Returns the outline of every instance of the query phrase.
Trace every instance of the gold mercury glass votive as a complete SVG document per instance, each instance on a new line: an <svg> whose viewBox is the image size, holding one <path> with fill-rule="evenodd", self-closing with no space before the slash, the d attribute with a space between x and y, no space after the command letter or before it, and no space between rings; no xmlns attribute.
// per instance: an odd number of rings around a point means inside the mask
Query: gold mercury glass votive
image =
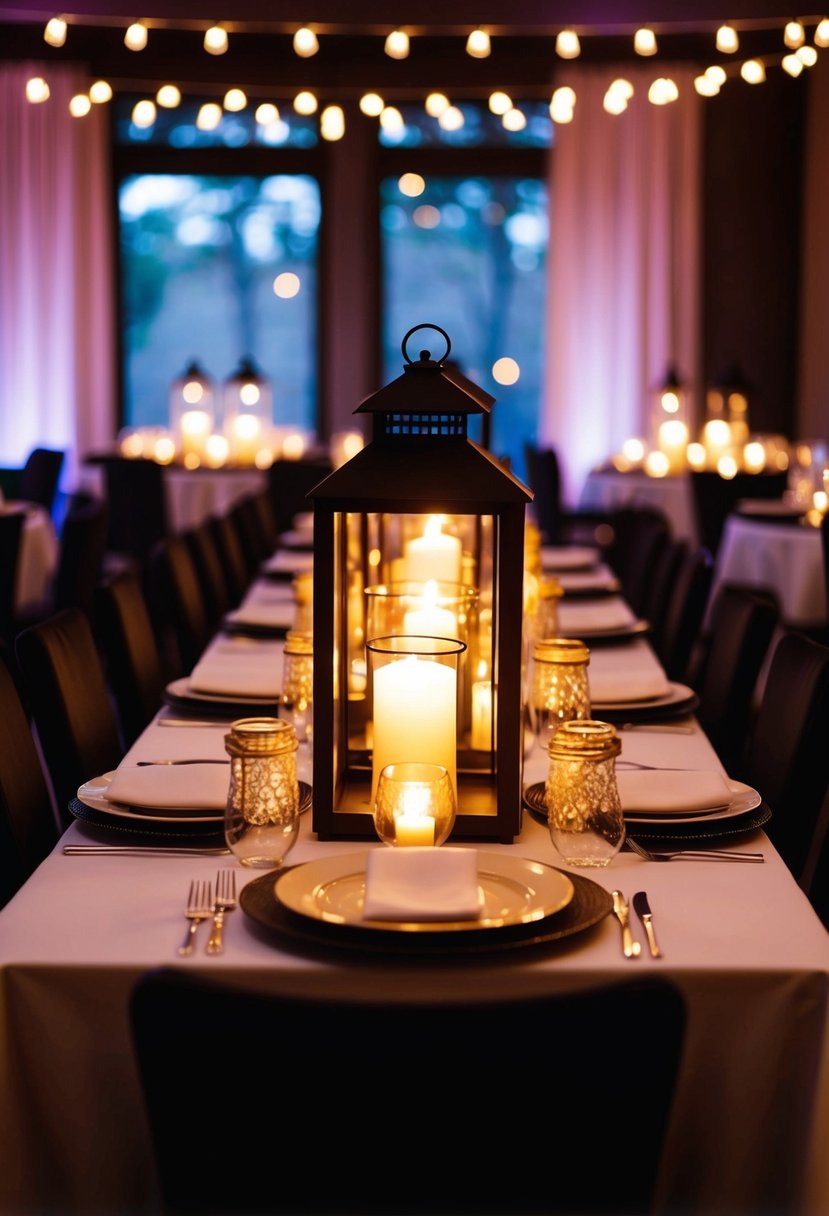
<svg viewBox="0 0 829 1216"><path fill-rule="evenodd" d="M230 733L225 736L225 747L230 757L230 780L225 819L225 837L228 846L242 866L277 869L296 842L299 825L299 789L296 760L298 742L295 727L289 722L278 718L261 717L236 720L231 725Z"/></svg>
<svg viewBox="0 0 829 1216"><path fill-rule="evenodd" d="M549 830L553 844L564 860L572 866L603 867L608 865L621 848L625 835L625 826L615 774L615 761L622 747L613 725L588 719L563 722L552 736L549 747L550 765L545 788Z"/></svg>
<svg viewBox="0 0 829 1216"><path fill-rule="evenodd" d="M591 653L585 642L575 639L548 637L535 641L532 653L532 670L528 702L531 721L540 746L547 750L552 735L562 722L591 718L590 694L587 670Z"/></svg>

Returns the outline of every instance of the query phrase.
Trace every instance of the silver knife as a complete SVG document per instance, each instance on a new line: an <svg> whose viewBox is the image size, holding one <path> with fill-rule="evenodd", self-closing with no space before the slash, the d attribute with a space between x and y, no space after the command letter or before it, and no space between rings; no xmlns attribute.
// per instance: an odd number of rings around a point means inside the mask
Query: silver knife
<svg viewBox="0 0 829 1216"><path fill-rule="evenodd" d="M657 942L652 922L652 916L647 895L643 890L634 894L632 902L633 907L643 924L648 941L651 956L655 958L662 957L662 952Z"/></svg>
<svg viewBox="0 0 829 1216"><path fill-rule="evenodd" d="M622 932L623 953L628 958L638 958L641 952L640 943L634 939L631 931L628 904L622 893L615 889L612 893L614 912L621 926Z"/></svg>
<svg viewBox="0 0 829 1216"><path fill-rule="evenodd" d="M210 856L224 856L230 853L229 848L215 847L202 847L135 845L131 846L82 844L73 845L69 844L63 847L63 853L68 856L95 855L171 856L183 857Z"/></svg>

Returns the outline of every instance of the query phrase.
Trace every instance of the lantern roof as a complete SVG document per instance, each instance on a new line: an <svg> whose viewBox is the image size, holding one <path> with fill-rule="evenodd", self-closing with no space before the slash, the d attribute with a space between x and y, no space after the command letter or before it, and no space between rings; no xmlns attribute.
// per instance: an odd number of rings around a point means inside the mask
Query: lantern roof
<svg viewBox="0 0 829 1216"><path fill-rule="evenodd" d="M489 413L496 399L464 376L456 367L433 361L428 351L422 351L420 360L405 365L403 374L363 400L354 414L403 413L478 414Z"/></svg>
<svg viewBox="0 0 829 1216"><path fill-rule="evenodd" d="M469 439L448 445L433 439L421 439L410 445L383 445L370 442L350 460L313 487L307 497L326 504L332 509L437 511L456 506L458 513L490 513L500 504L504 506L532 501L534 493L509 471L490 453Z"/></svg>

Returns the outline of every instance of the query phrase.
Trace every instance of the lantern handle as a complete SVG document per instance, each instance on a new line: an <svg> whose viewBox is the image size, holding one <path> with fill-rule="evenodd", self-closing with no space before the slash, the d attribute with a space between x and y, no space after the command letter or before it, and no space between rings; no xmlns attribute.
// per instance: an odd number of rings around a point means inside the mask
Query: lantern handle
<svg viewBox="0 0 829 1216"><path fill-rule="evenodd" d="M413 361L409 356L406 349L408 341L413 334L420 330L427 329L431 329L441 334L446 343L446 350L441 359L436 361L442 364L444 360L448 358L451 350L451 342L448 334L440 326L430 323L422 323L411 328L405 335L401 345L401 348L404 358L410 365ZM420 353L421 361L425 361L431 358L431 352L423 349Z"/></svg>

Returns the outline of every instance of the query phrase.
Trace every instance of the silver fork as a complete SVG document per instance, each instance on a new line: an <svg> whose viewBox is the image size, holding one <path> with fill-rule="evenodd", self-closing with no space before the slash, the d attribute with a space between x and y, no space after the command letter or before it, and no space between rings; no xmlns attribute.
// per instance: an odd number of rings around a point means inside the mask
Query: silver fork
<svg viewBox="0 0 829 1216"><path fill-rule="evenodd" d="M212 896L212 883L198 880L191 881L185 915L189 922L186 937L177 952L181 955L190 955L193 951L196 932L199 924L210 917L213 911Z"/></svg>
<svg viewBox="0 0 829 1216"><path fill-rule="evenodd" d="M630 849L648 861L659 862L681 859L696 861L739 861L756 863L765 861L763 853L721 849L699 850L691 849L654 852L649 851L631 836L627 834L626 842Z"/></svg>
<svg viewBox="0 0 829 1216"><path fill-rule="evenodd" d="M235 872L231 869L222 869L217 872L216 897L213 907L213 925L206 949L207 954L217 954L223 952L223 930L225 913L234 910L237 905L235 885Z"/></svg>

